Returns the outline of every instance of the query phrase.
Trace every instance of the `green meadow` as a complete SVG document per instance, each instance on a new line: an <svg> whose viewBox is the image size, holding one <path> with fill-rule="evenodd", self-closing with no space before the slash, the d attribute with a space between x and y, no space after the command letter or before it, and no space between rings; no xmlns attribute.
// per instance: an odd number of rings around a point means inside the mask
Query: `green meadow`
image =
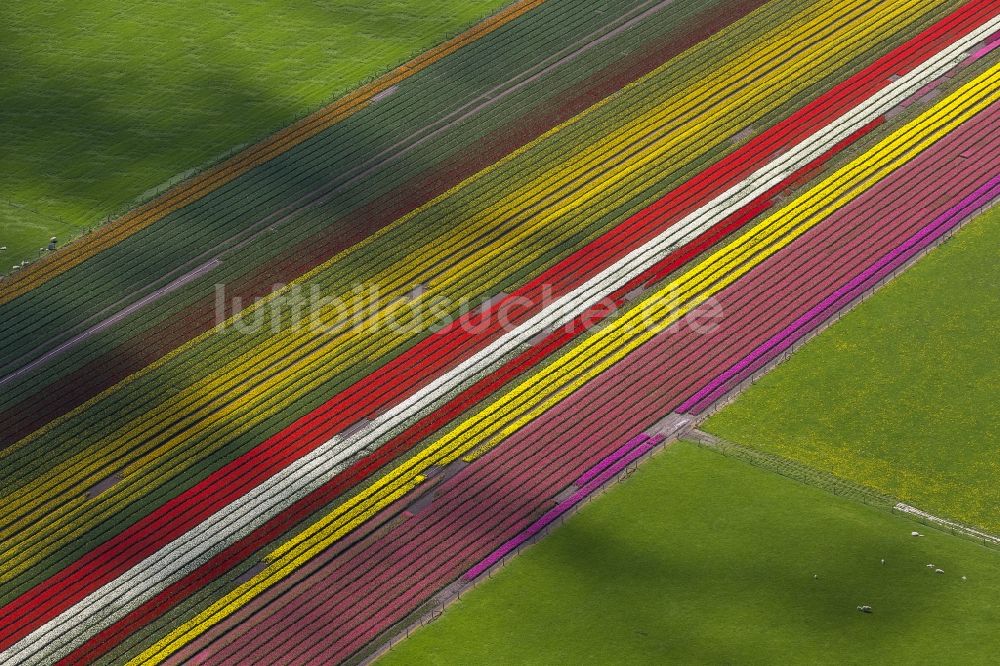
<svg viewBox="0 0 1000 666"><path fill-rule="evenodd" d="M0 143L4 148L0 156L0 247L0 273L23 258L34 258L53 234L64 241L147 198L191 172L219 159L236 147L258 140L460 31L503 6L510 0L321 0L306 2L275 0L206 0L199 2L140 0L125 3L106 0L33 0L29 2L5 2L0 9Z"/></svg>

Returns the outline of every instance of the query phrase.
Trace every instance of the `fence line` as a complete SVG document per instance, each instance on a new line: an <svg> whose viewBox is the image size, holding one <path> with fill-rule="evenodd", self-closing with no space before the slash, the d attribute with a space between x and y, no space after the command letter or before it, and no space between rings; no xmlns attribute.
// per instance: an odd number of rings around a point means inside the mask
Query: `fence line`
<svg viewBox="0 0 1000 666"><path fill-rule="evenodd" d="M1000 549L1000 538L976 527L951 518L941 517L903 503L899 499L879 492L867 486L818 470L807 465L775 454L767 453L736 443L697 429L687 433L688 439L694 443L805 484L820 488L838 496L846 497L894 514L903 515L926 526L974 541L990 548Z"/></svg>

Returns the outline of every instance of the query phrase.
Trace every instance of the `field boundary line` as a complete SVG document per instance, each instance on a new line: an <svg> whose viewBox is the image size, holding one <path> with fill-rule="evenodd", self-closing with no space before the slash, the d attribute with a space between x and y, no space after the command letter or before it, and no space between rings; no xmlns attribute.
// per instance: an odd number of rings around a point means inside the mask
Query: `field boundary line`
<svg viewBox="0 0 1000 666"><path fill-rule="evenodd" d="M3 280L4 289L0 293L0 306L43 284L168 215L202 198L254 168L289 150L368 106L375 97L454 52L488 35L542 4L546 0L517 0L456 36L420 54L368 83L364 84L320 109L242 150L222 162L184 180L153 199L77 238L65 249L46 256Z"/></svg>
<svg viewBox="0 0 1000 666"><path fill-rule="evenodd" d="M402 620L389 628L344 663L359 666L370 666L417 630L435 621L465 594L490 579L521 553L541 541L592 501L604 495L611 487L628 478L644 463L678 441L685 441L729 457L737 458L748 464L838 496L858 501L894 514L898 513L936 529L979 542L988 547L1000 548L1000 538L967 524L937 516L909 505L862 484L844 479L802 463L721 438L698 428L706 415L695 416L673 412L643 430L647 434L663 434L666 438L648 452L639 457L576 505L507 554L470 582L463 575L440 590ZM577 486L571 484L553 498L560 497Z"/></svg>
<svg viewBox="0 0 1000 666"><path fill-rule="evenodd" d="M687 433L689 440L727 455L741 458L747 462L801 482L896 513L901 513L928 526L976 541L989 548L1000 548L1000 538L972 525L950 518L938 516L904 503L898 498L883 494L868 486L847 480L797 461L724 439L700 429L700 425L711 416L732 403L745 391L759 380L888 284L941 245L949 241L967 225L1000 204L1000 199L995 199L973 211L925 247L831 314L817 326L794 342L791 346L734 386L702 410Z"/></svg>
<svg viewBox="0 0 1000 666"><path fill-rule="evenodd" d="M794 460L722 438L696 427L687 431L685 435L689 441L727 456L738 458L751 465L765 469L801 483L819 488L838 496L848 497L872 506L890 510L898 503L897 499L879 492L867 486L845 479Z"/></svg>
<svg viewBox="0 0 1000 666"><path fill-rule="evenodd" d="M892 496L880 492L866 485L843 478L798 461L722 438L695 427L680 436L694 444L743 461L754 466L833 494L860 502L896 514L902 514L932 528L971 540L991 548L1000 548L1000 538L972 525L960 521L942 517L914 507Z"/></svg>
<svg viewBox="0 0 1000 666"><path fill-rule="evenodd" d="M953 532L959 532L977 540L981 540L985 543L989 541L989 545L1000 546L1000 537L961 523L937 516L902 502L897 502L892 509L896 511L918 517L923 522L931 523Z"/></svg>

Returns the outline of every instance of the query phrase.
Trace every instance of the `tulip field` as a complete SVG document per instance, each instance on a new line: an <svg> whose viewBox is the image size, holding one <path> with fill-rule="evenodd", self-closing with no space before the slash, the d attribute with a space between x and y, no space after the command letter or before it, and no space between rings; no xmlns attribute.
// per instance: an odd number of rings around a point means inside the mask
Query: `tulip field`
<svg viewBox="0 0 1000 666"><path fill-rule="evenodd" d="M746 382L1000 198L1000 3L996 0L607 0L518 0L420 55L0 281L0 663L354 663L371 659L450 590L472 586L594 494L730 400ZM906 500L927 496L862 475L856 480ZM732 438L768 450L769 443L734 429ZM809 463L851 479L849 471L806 455ZM991 529L979 512L945 512ZM782 440L781 456L796 458L794 441Z"/></svg>

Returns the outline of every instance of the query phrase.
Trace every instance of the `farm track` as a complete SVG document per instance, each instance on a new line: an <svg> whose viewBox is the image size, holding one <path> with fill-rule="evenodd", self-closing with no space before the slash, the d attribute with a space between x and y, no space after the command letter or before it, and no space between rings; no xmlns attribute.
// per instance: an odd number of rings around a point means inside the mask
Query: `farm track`
<svg viewBox="0 0 1000 666"><path fill-rule="evenodd" d="M364 321L330 336L296 329L191 336L178 329L179 350L152 349L145 369L114 386L115 368L81 391L78 407L55 419L57 407L42 407L26 434L1 453L9 494L0 510L5 566L0 586L0 661L209 661L216 663L360 658L361 651L496 547L529 525L583 471L670 412L716 398L866 288L995 196L986 184L997 171L999 65L981 46L1000 28L997 2L857 2L834 6L774 1L676 56L662 26L634 40L635 56L616 67L582 65L566 84L576 98L534 102L539 117L490 116L500 150L466 161L424 203L398 202L380 230L308 253L301 244L325 235L326 202L302 213L301 236L269 253L246 245L240 260L269 267L244 273L246 295L277 274L346 295L346 309L323 305L313 313L328 325L353 312ZM389 330L389 318L414 323L409 304L466 295L483 306L442 329ZM149 309L152 332L160 315L206 308L194 285L185 285ZM726 314L715 333L698 334L685 319L713 302ZM375 311L347 287L360 277L389 295ZM94 497L82 491L114 471L118 481ZM96 340L79 349L115 362L124 346L100 352ZM650 21L663 16L648 2L634 10ZM525 137L504 145L501 131L519 127ZM500 312L510 315L511 331L492 320ZM248 313L267 312L266 299Z"/></svg>
<svg viewBox="0 0 1000 666"><path fill-rule="evenodd" d="M249 201L228 201L228 206L211 201L198 202L188 213L187 209L183 213L197 220L215 214L220 220L211 219L214 225L225 224L226 229L231 229L234 235L216 236L213 242L225 242L231 245L248 234L255 234L258 230L272 223L274 216L265 217L262 224L248 225L235 215L242 209L253 215L259 204L258 199L267 196L269 210L276 214L284 214L290 210L288 196L297 192L306 198L320 196L316 193L328 191L333 186L339 187L343 180L357 175L357 159L367 159L369 149L377 150L388 145L398 145L399 137L420 136L420 132L414 134L411 126L398 129L392 116L400 112L396 107L402 107L410 115L413 108L420 108L421 103L425 103L424 97L439 95L463 82L451 78L460 79L468 75L464 73L467 69L474 72L478 69L476 58L484 57L483 54L471 54L450 65L447 72L441 72L432 78L432 83L425 87L431 89L415 88L415 95L422 95L408 101L402 89L371 112L378 115L374 127L379 128L381 135L372 135L371 127L366 126L362 135L359 129L348 127L344 129L334 128L341 134L335 132L323 144L304 148L301 155L296 152L280 158L274 164L263 165L259 170L247 175L245 188L255 192ZM119 282L128 284L127 292L136 292L142 281L136 284L123 276L134 273L136 275L152 274L156 279L169 279L173 275L165 271L158 272L158 265L150 265L144 260L138 264L124 256L115 258L112 253L123 253L128 250L127 243L93 260L120 277ZM575 17L571 21L561 21L560 14L550 21L546 29L544 22L521 30L527 34L516 37L507 36L511 40L528 41L529 53L538 47L534 42L541 40L543 48L547 46L546 40L552 41L552 20L560 19L559 28L567 30L568 35L582 39L581 45L598 37L579 34L589 26L593 27L614 17L601 17L600 22L590 18L583 21ZM48 305L42 300L44 293L36 296L31 306L31 321L24 321L21 328L12 328L12 331L30 342L29 334L34 329L60 320L59 308L50 306L42 313L42 307ZM350 210L351 202L358 198L359 194L370 199L378 198L371 191L373 188L370 182L360 191L357 187L347 200L340 202L336 215L341 216ZM511 63L511 67L519 66L534 67L545 63L544 53L529 55ZM200 238L209 238L201 228L186 238L185 246L201 247ZM466 106L492 93L488 91L477 99L475 95L482 92L483 87L468 94L469 97L450 101L445 106L464 103L465 99L471 99ZM90 293L85 307L101 302L100 290L106 288L95 284L93 292ZM339 142L334 148L342 149L345 140L352 150L342 155L329 156L330 142ZM281 239L269 238L268 243L290 243L296 239L293 235L285 239L289 232L287 228ZM553 90L525 90L523 94L535 97L552 94ZM448 117L442 117L445 111L432 113L427 121L438 124ZM376 189L378 194L384 194L385 190L382 189L381 180L385 180L387 188L394 184L384 173ZM447 142L435 142L435 148L438 152L455 148ZM551 11L565 13L571 11L573 3L566 3ZM504 118L504 113L494 109L488 124ZM9 313L3 323L15 322L17 318L16 312ZM89 273L101 276L98 266L92 262ZM622 3L619 10L624 12L637 3ZM551 75L546 82L550 85L555 83L557 87L565 84L561 81L553 81ZM477 137L482 134L481 128L472 128L471 136ZM205 258L196 256L188 261L191 266L199 264L199 259ZM651 0L643 2L640 7L656 6ZM420 170L427 168L431 164L425 161L420 163ZM330 163L317 163L317 158L326 158ZM80 314L79 303L73 312L74 317ZM154 241L169 246L169 239ZM64 330L65 326L48 326L57 330ZM179 273L184 271L174 266L171 268ZM499 79L501 89L506 78ZM564 48L564 43L551 48ZM395 174L393 178L405 175L405 173ZM13 345L9 351L12 353L17 349ZM388 144L387 142L397 140L397 144ZM122 294L113 295L117 301ZM476 85L487 86L488 81ZM678 13L679 19L683 19L684 14ZM570 52L577 47L569 47ZM30 344L33 349L37 343Z"/></svg>
<svg viewBox="0 0 1000 666"><path fill-rule="evenodd" d="M341 159L326 154L326 150L320 149L321 147L312 147L309 151L304 151L305 155L297 156L295 161L287 157L282 158L286 172L289 166L290 166L294 166L294 173L300 180L303 174L308 174L310 169L316 169L319 165L312 164L306 160L315 160L316 157L328 159L332 159L336 164L330 166L333 168L326 167L326 171L330 177L336 179L344 177L346 170L343 172L337 171L335 167L340 166ZM290 192L298 192L306 196L313 196L317 188L325 188L329 189L329 182L321 177L318 170L312 180L302 185L299 189L289 188ZM378 135L372 136L369 127L365 135L357 137L356 141L370 141L374 140L374 144L368 145L362 142L360 148L380 148L382 139ZM248 186L253 187L267 184L268 173L256 173L248 176ZM420 135L420 129L415 134L412 128L408 127L403 135L383 132L388 138L395 138L397 135L403 139ZM276 211L280 213L286 212L290 209L288 205L290 201L284 200L277 200L277 208L269 209L273 212ZM155 272L156 266L151 266L143 270L152 271L151 276L156 279L165 279L171 277L169 273L164 278L164 274ZM284 176L275 181L274 185L281 187L287 187L288 184L282 181L288 180L288 174L284 174ZM541 28L532 28L525 37L530 40L535 38L536 33L540 31L545 31ZM238 234L246 235L248 225L244 224L237 228L234 227L234 231ZM432 114L427 120L431 123L437 122L440 118L436 115ZM349 140L356 140L350 135L337 137L340 141ZM131 291L137 291L143 283L138 283L131 286ZM222 241L229 241L235 236L226 236L219 239ZM203 215L206 211L193 211L191 215ZM183 267L179 268L175 266L171 269L178 272L183 272ZM227 212L225 220L231 220L232 214ZM101 263L109 263L102 254ZM40 318L43 322L46 321L45 316L52 316L48 313ZM513 63L515 67L524 63L517 61ZM353 153L348 153L348 156L357 158L358 156ZM115 269L122 273L122 266L120 265ZM357 162L353 161L349 163L351 167L355 166ZM100 302L100 298L93 298L93 302ZM270 221L272 217L266 217L264 221ZM256 233L256 229L252 228L250 233ZM530 58L526 66L531 66ZM39 318L39 313L35 312L36 318ZM5 325L13 319L8 318ZM386 118L381 118L382 123L386 121ZM212 208L218 209L219 205ZM140 264L139 268L144 268ZM360 158L364 159L363 154ZM458 100L459 103L464 100ZM288 162L293 163L289 165Z"/></svg>
<svg viewBox="0 0 1000 666"><path fill-rule="evenodd" d="M253 215L262 202L268 202L264 217L285 211L290 200L275 197L282 195L306 195L327 183L327 178L337 178L345 171L344 164L356 165L359 157L357 149L379 149L384 141L412 134L412 127L407 127L403 133L391 126L361 127L359 131L349 134L343 122L332 127L332 138L339 142L342 155L330 154L330 146L325 146L318 136L309 145L300 147L276 158L283 168L283 176L268 184L269 173L277 163L266 163L245 177L244 185L251 188L265 186L267 190L257 192L237 209L223 212L222 217L212 221L214 227L223 223L232 234L215 236L216 242L224 242L247 232L246 220L237 225L235 213L242 212ZM169 278L169 270L177 270L185 262L178 262L162 272L157 265L149 265L148 258L137 263L121 254L130 247L128 242L111 248L94 259L87 273L101 278L100 267L113 268L121 278L118 288L128 286L131 291L136 291L148 281L140 281L143 275L151 275L154 279ZM222 193L215 194L186 208L179 215L202 217L212 211L220 212L222 207L212 198ZM113 301L102 301L101 292L109 288L105 285L90 285L95 288L87 306L91 308L100 303L110 306L120 299L122 294L112 294ZM391 98L377 108L383 123L394 121L389 112L399 104ZM530 41L546 30L542 25L529 29L523 37ZM50 307L46 314L34 313L41 322L50 322L57 311ZM197 242L206 237L205 230L198 230L189 240ZM44 289L34 296L35 306L50 304L37 300L46 294ZM576 26L572 21L566 25L571 34ZM429 86L432 92L442 84L436 83ZM317 158L330 163L326 165L317 164ZM343 151L345 140L352 150ZM465 54L460 50L459 60L465 60ZM432 114L428 120L433 123L437 116ZM523 63L519 60L512 63L515 67ZM170 251L169 244L160 250ZM9 316L4 323L14 321ZM408 118L413 112L404 111Z"/></svg>

